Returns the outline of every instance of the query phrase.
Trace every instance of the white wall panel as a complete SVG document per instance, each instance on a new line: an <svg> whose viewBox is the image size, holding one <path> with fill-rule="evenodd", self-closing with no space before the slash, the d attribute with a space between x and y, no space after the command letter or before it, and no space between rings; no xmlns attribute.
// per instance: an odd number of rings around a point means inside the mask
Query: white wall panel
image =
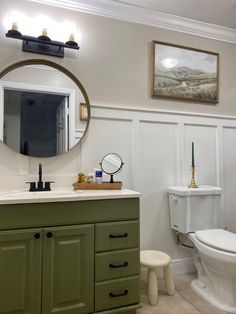
<svg viewBox="0 0 236 314"><path fill-rule="evenodd" d="M196 181L198 185L210 185L217 186L217 175L218 171L217 166L217 154L216 131L216 127L212 126L205 125L193 125L189 124L184 126L184 156L183 160L184 164L184 172L183 176L184 180L184 185L188 185L191 179L192 147L192 142L194 142L195 159L196 171Z"/></svg>
<svg viewBox="0 0 236 314"><path fill-rule="evenodd" d="M225 127L223 132L224 140L224 195L225 221L225 225L228 229L228 230L232 231L236 233L236 128L229 128Z"/></svg>
<svg viewBox="0 0 236 314"><path fill-rule="evenodd" d="M141 248L162 250L170 254L176 258L180 256L183 250L177 249L172 231L170 227L169 218L169 213L166 189L169 186L175 185L178 179L177 176L177 170L178 166L177 161L177 124L160 123L150 122L141 122L140 129L140 172L142 197L141 206Z"/></svg>

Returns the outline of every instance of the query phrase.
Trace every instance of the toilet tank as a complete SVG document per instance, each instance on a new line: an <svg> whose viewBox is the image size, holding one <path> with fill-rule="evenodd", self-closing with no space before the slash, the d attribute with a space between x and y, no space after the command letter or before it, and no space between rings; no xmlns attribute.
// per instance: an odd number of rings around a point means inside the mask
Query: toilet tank
<svg viewBox="0 0 236 314"><path fill-rule="evenodd" d="M222 189L218 187L204 186L194 189L186 187L180 186L176 186L167 188L170 213L170 218L171 228L175 230L185 234L190 232L194 232L200 230L209 229L213 229L219 227L220 196L222 192Z"/></svg>

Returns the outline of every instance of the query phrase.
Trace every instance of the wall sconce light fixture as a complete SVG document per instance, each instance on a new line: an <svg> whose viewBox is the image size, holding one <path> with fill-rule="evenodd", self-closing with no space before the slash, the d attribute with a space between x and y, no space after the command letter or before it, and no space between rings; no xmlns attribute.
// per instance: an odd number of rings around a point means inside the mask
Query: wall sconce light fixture
<svg viewBox="0 0 236 314"><path fill-rule="evenodd" d="M8 30L7 34L6 32L6 37L23 40L22 41L22 50L25 51L34 53L50 55L51 56L55 56L63 58L64 56L64 48L74 49L78 50L79 48L78 43L74 41L74 36L75 35L71 34L69 40L65 43L58 41L51 40L48 36L47 31L46 29L43 29L42 33L43 34L38 37L29 36L25 35L22 35L19 31L16 23L12 23L12 29Z"/></svg>

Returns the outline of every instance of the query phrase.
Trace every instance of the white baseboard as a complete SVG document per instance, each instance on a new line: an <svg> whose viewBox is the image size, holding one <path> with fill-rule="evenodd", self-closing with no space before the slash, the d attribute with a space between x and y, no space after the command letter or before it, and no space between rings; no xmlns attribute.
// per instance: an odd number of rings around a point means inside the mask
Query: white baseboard
<svg viewBox="0 0 236 314"><path fill-rule="evenodd" d="M186 258L176 259L172 261L171 266L172 271L173 275L176 275L188 273L195 272L196 270L192 257L190 257Z"/></svg>
<svg viewBox="0 0 236 314"><path fill-rule="evenodd" d="M172 273L174 276L177 275L189 273L197 271L196 270L192 257L187 257L189 258L184 258L172 260L171 265ZM141 266L140 276L141 280L146 281L147 279L147 267ZM157 275L158 277L162 277L163 275L162 271L158 269L157 271Z"/></svg>

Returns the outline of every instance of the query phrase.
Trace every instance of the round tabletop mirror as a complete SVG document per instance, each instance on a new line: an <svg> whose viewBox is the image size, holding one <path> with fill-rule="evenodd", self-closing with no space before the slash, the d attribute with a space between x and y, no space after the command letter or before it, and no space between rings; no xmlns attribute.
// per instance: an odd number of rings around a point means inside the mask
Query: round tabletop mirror
<svg viewBox="0 0 236 314"><path fill-rule="evenodd" d="M33 157L50 157L59 155L70 150L82 139L88 128L90 117L90 103L86 92L80 81L69 71L56 63L47 60L39 59L33 59L14 63L0 73L0 140L4 142L8 147L19 153Z"/></svg>
<svg viewBox="0 0 236 314"><path fill-rule="evenodd" d="M121 157L118 154L114 153L109 153L103 157L101 163L100 163L102 171L107 174L111 176L110 181L110 183L113 183L113 175L119 173L122 169L124 164Z"/></svg>

